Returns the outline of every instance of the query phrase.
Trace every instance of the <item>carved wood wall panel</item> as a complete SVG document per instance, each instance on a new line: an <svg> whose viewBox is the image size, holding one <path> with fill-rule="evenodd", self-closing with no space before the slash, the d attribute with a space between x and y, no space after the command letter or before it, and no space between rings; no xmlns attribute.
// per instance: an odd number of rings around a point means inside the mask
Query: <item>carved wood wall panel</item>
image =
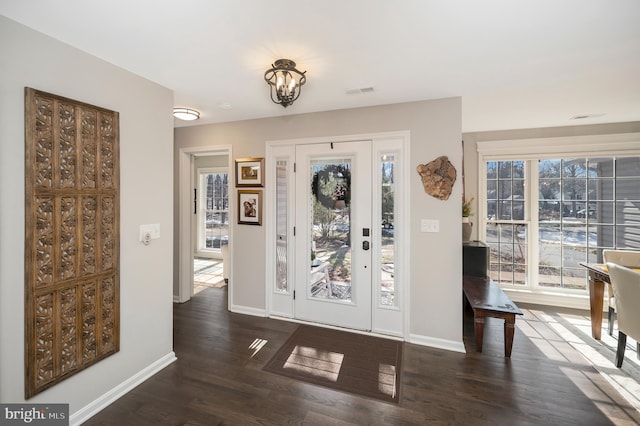
<svg viewBox="0 0 640 426"><path fill-rule="evenodd" d="M119 350L119 113L28 88L25 92L25 184L25 397L29 398Z"/></svg>

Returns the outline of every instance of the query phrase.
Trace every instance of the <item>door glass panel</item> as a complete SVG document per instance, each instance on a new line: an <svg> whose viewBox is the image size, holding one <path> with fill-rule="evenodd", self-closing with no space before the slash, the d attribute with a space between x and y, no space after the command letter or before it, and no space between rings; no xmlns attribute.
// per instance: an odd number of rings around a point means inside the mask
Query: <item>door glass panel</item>
<svg viewBox="0 0 640 426"><path fill-rule="evenodd" d="M397 306L395 283L395 237L394 226L395 222L394 218L395 206L395 183L394 179L395 165L395 155L383 155L380 162L381 172L381 224L382 222L381 237L380 264L381 265L380 278L380 304L384 306Z"/></svg>
<svg viewBox="0 0 640 426"><path fill-rule="evenodd" d="M288 214L287 195L288 191L287 178L287 160L279 160L276 164L276 291L283 292L288 292L287 271L287 220Z"/></svg>
<svg viewBox="0 0 640 426"><path fill-rule="evenodd" d="M310 204L312 210L311 249L311 269L309 275L308 294L313 298L352 301L351 270L352 249L351 244L351 159L328 159L326 160L312 160L310 169L312 186Z"/></svg>

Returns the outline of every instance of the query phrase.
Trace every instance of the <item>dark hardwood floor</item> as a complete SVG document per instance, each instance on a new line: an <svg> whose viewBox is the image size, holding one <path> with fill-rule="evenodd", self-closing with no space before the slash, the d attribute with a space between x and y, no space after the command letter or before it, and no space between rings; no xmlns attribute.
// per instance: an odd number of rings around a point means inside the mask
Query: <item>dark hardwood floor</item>
<svg viewBox="0 0 640 426"><path fill-rule="evenodd" d="M297 326L293 323L231 313L226 310L227 288L211 288L201 292L189 302L174 307L174 346L178 360L89 420L85 425L294 425L303 424L334 425L411 425L453 424L466 425L582 425L640 424L640 415L573 347L551 335L542 323L536 333L561 356L552 356L541 342L534 342L528 332L517 329L511 359L503 358L502 321L489 319L485 328L484 353L474 353L473 318L465 314L465 342L471 353L463 354L405 343L400 404L380 402L304 383L262 371L263 366ZM524 309L525 320L533 315Z"/></svg>

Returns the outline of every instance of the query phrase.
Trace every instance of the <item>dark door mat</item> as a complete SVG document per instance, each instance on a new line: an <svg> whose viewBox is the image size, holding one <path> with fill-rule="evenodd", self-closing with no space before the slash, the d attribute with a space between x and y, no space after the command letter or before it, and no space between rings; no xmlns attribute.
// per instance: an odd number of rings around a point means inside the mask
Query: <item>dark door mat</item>
<svg viewBox="0 0 640 426"><path fill-rule="evenodd" d="M399 395L401 375L403 342L342 331L304 325L300 325L266 365L263 370L298 380L387 402L398 403L400 399Z"/></svg>

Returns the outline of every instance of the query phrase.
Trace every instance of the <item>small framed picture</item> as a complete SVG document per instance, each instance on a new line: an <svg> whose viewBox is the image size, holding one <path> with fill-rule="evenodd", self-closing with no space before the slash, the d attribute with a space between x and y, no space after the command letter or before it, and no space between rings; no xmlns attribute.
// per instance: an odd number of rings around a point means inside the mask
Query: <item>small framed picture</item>
<svg viewBox="0 0 640 426"><path fill-rule="evenodd" d="M262 187L264 180L264 158L240 158L236 160L236 187Z"/></svg>
<svg viewBox="0 0 640 426"><path fill-rule="evenodd" d="M238 224L261 225L262 215L262 190L238 190Z"/></svg>

